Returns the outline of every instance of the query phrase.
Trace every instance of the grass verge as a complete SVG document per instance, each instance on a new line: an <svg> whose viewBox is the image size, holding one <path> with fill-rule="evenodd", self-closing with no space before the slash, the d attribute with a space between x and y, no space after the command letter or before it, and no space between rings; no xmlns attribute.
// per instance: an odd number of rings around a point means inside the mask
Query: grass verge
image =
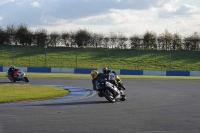
<svg viewBox="0 0 200 133"><path fill-rule="evenodd" d="M8 85L0 85L0 95L1 93L0 102L1 103L15 102L20 101L28 101L41 100L53 98L63 96L68 94L69 92L70 91L66 90L51 86L39 86L21 85L10 85L6 84Z"/></svg>

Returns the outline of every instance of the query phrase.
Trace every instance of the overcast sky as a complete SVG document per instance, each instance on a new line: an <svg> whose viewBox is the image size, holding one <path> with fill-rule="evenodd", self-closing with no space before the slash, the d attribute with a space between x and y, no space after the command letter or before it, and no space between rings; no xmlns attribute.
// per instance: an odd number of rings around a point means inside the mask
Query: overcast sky
<svg viewBox="0 0 200 133"><path fill-rule="evenodd" d="M59 32L68 31L73 31L79 29L86 29L90 31L99 33L108 34L111 32L120 33L129 36L136 34L143 34L147 31L155 31L158 35L162 33L167 30L171 33L178 33L184 36L190 35L196 32L200 32L200 0L0 0L0 26L4 28L10 24L17 24L23 23L27 24L30 29L34 30L40 28L45 28L49 32L55 31Z"/></svg>

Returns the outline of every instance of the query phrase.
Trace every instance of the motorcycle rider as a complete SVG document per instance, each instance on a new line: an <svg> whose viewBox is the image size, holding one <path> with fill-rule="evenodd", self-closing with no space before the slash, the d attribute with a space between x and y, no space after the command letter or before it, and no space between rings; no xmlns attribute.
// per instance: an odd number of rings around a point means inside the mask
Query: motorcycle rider
<svg viewBox="0 0 200 133"><path fill-rule="evenodd" d="M14 71L16 70L14 65L11 65L8 71L8 75L10 75L13 79L14 77Z"/></svg>
<svg viewBox="0 0 200 133"><path fill-rule="evenodd" d="M106 67L105 66L102 70L104 74L108 76L108 74L112 71L110 70Z"/></svg>
<svg viewBox="0 0 200 133"><path fill-rule="evenodd" d="M110 72L112 71L110 70L109 69L105 67L105 68L102 69L103 73L105 74L107 79L108 79L110 83L114 84L120 91L121 89L118 85L116 80L112 78L116 77L117 76L115 71ZM114 75L112 75L113 72ZM113 76L114 76L114 77L110 77Z"/></svg>
<svg viewBox="0 0 200 133"><path fill-rule="evenodd" d="M93 88L94 90L98 90L97 86L98 87L101 87L99 88L103 87L107 87L111 89L112 90L114 90L113 85L112 83L111 85L111 83L107 81L107 78L105 74L104 73L100 73L96 70L92 70L91 73L91 75L93 79L92 80ZM99 91L98 95L99 97L103 97L101 93ZM114 95L114 98L116 98L118 94L116 93L112 94Z"/></svg>

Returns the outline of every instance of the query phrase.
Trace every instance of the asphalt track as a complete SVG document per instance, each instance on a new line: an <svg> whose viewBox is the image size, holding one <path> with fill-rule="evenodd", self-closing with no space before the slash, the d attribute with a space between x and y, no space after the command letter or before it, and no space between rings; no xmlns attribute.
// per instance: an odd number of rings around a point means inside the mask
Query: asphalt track
<svg viewBox="0 0 200 133"><path fill-rule="evenodd" d="M51 102L36 104L15 104L8 106L0 106L0 133L200 133L200 82L197 80L167 80L127 79L129 80L122 79L127 88L125 92L127 96L127 100L123 102L110 103L104 98L100 98L92 92L88 98L74 99L62 102ZM30 78L30 84L36 84L40 85L44 84L49 85L59 85L77 87L89 89L92 87L91 83L91 79L86 79L52 78L46 79ZM0 84L10 83L7 78L0 78ZM18 84L27 84L22 82Z"/></svg>

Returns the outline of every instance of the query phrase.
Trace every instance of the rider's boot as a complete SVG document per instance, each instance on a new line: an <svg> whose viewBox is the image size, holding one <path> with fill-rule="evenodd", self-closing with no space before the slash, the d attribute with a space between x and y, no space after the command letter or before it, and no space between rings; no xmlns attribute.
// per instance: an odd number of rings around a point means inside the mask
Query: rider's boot
<svg viewBox="0 0 200 133"><path fill-rule="evenodd" d="M99 92L98 91L98 96L101 97L103 97L103 95Z"/></svg>

